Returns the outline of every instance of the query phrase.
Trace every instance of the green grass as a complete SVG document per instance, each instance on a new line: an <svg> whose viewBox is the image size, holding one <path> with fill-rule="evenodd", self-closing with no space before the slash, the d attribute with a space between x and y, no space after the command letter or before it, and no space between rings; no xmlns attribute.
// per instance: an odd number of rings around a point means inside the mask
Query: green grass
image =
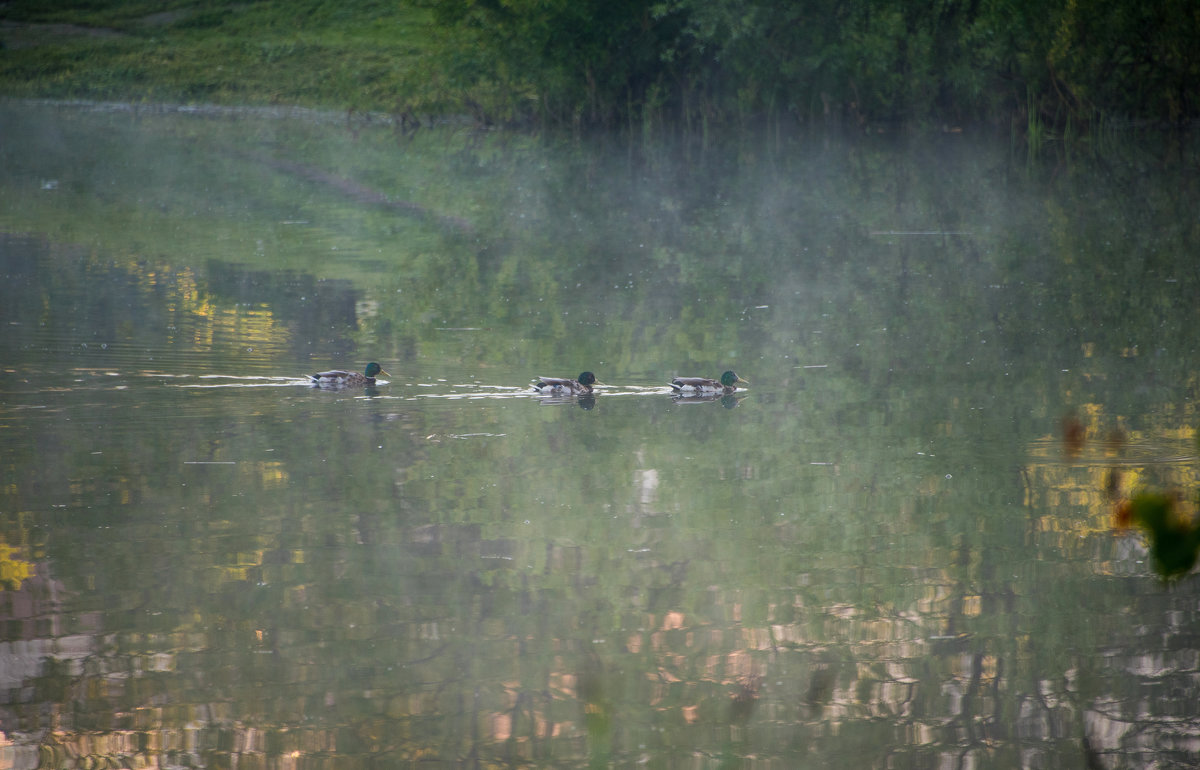
<svg viewBox="0 0 1200 770"><path fill-rule="evenodd" d="M0 57L0 95L23 97L231 104L286 104L343 109L426 112L448 108L437 77L430 72L431 31L427 11L381 0L350 3L322 0L242 2L59 0L13 0L0 9L0 39L5 49Z"/></svg>

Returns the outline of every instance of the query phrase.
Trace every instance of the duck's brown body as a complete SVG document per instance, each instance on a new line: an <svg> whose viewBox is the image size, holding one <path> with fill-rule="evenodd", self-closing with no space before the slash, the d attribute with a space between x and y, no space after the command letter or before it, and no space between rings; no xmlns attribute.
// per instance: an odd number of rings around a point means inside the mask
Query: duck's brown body
<svg viewBox="0 0 1200 770"><path fill-rule="evenodd" d="M540 377L533 383L532 388L537 392L544 395L585 395L593 393L593 385L597 384L597 380L592 372L585 371L576 379L545 377Z"/></svg>
<svg viewBox="0 0 1200 770"><path fill-rule="evenodd" d="M364 373L342 370L331 370L308 375L311 383L318 387L351 387L376 385L376 375L382 374L387 375L378 363L372 362L367 365Z"/></svg>
<svg viewBox="0 0 1200 770"><path fill-rule="evenodd" d="M737 384L750 384L731 371L727 371L718 379L695 377L676 377L669 384L678 394L693 395L702 395L729 393L733 393L736 389Z"/></svg>

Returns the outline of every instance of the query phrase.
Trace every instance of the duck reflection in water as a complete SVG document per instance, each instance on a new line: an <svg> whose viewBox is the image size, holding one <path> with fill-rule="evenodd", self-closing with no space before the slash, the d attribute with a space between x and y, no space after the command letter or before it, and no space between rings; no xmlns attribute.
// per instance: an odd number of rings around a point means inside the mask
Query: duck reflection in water
<svg viewBox="0 0 1200 770"><path fill-rule="evenodd" d="M551 395L539 397L538 402L543 405L570 404L574 404L585 410L590 410L594 408L596 404L596 394L590 394L576 396L564 395Z"/></svg>
<svg viewBox="0 0 1200 770"><path fill-rule="evenodd" d="M694 395L687 395L673 394L671 400L678 404L694 404L714 402L720 402L723 407L727 409L732 409L738 406L747 396L737 396L733 394L716 394Z"/></svg>

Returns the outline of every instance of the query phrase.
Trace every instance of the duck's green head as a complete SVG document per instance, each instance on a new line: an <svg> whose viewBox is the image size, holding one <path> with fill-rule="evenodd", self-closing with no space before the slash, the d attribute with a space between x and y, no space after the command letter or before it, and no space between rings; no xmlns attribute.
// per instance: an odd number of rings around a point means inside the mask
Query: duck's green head
<svg viewBox="0 0 1200 770"><path fill-rule="evenodd" d="M382 374L387 375L387 374L382 368L380 364L376 362L370 362L366 367L364 374L369 378L373 378L382 373Z"/></svg>
<svg viewBox="0 0 1200 770"><path fill-rule="evenodd" d="M579 376L577 380L581 385L587 386L591 386L597 381L595 375L590 371L584 371Z"/></svg>
<svg viewBox="0 0 1200 770"><path fill-rule="evenodd" d="M749 382L740 378L736 373L731 370L723 373L720 378L720 381L723 386L730 389L739 383L749 385Z"/></svg>

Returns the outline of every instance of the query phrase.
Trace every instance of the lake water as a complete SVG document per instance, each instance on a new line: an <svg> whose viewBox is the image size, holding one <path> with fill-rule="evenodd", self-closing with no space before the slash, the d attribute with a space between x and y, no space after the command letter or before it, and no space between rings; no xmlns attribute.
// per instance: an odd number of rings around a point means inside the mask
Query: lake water
<svg viewBox="0 0 1200 770"><path fill-rule="evenodd" d="M0 767L380 768L384 767L1183 768L1200 758L1200 578L1160 579L1140 532L1114 528L1114 509L1141 489L1177 494L1184 514L1196 499L1200 212L1196 156L1188 147L1119 136L1094 156L1086 148L1030 161L1003 141L949 135L926 140L750 137L729 146L556 142L447 126L408 134L358 115L6 103L0 118ZM717 377L732 368L751 384L727 399L676 401L665 383L676 375ZM372 388L313 390L305 373L375 361L391 374ZM593 399L544 399L526 390L537 375L574 377L589 369L605 384Z"/></svg>

